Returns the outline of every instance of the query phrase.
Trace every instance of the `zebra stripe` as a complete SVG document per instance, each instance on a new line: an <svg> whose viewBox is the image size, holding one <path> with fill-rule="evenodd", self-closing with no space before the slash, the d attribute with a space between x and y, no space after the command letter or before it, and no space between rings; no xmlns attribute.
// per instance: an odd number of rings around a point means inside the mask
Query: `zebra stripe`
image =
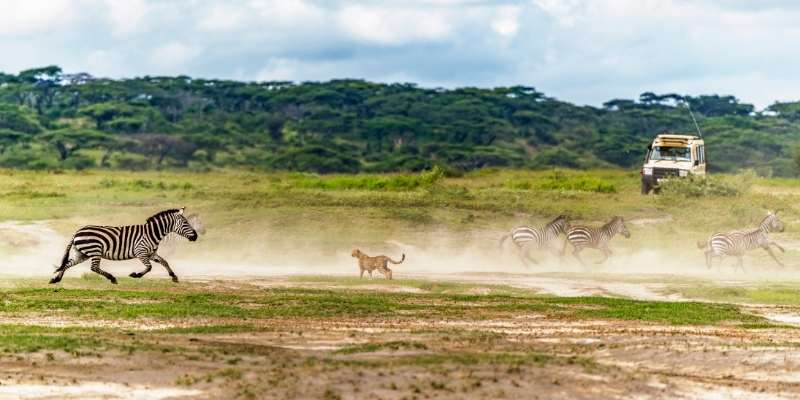
<svg viewBox="0 0 800 400"><path fill-rule="evenodd" d="M622 234L625 238L630 238L630 233L625 225L622 217L617 216L600 228L581 225L570 226L566 233L566 239L562 251L562 256L566 249L567 241L573 246L573 254L581 264L586 265L580 256L580 252L585 248L593 248L601 250L604 254L604 259L597 264L605 262L612 253L608 246L608 242L617 234Z"/></svg>
<svg viewBox="0 0 800 400"><path fill-rule="evenodd" d="M535 265L539 263L529 255L529 251L533 249L539 250L550 247L550 243L560 235L564 233L568 225L567 219L567 215L560 215L542 227L519 226L512 229L510 233L503 236L500 241L500 247L509 236L518 249L523 263L527 265L527 260L532 261Z"/></svg>
<svg viewBox="0 0 800 400"><path fill-rule="evenodd" d="M154 261L160 264L167 270L173 281L179 281L166 260L156 253L163 238L171 233L175 233L193 241L197 240L198 235L183 214L183 209L173 209L160 212L147 219L144 224L118 227L110 226L87 226L78 230L68 244L60 267L55 270L56 275L49 283L56 283L61 280L65 271L71 267L87 260L91 260L93 271L109 279L112 283L116 283L116 278L99 267L100 259L117 260L125 260L137 258L146 266L142 272L135 272L129 275L139 279L152 269L150 261Z"/></svg>
<svg viewBox="0 0 800 400"><path fill-rule="evenodd" d="M783 252L786 250L769 238L768 233L773 232L783 232L785 227L775 212L769 212L761 222L757 228L748 230L738 230L725 233L713 233L706 242L699 242L698 247L705 250L706 264L710 269L712 260L715 257L722 259L727 256L733 256L738 258L737 266L744 271L743 264L743 257L746 252L758 248L763 248L781 267L783 264L775 255L769 246L774 246Z"/></svg>

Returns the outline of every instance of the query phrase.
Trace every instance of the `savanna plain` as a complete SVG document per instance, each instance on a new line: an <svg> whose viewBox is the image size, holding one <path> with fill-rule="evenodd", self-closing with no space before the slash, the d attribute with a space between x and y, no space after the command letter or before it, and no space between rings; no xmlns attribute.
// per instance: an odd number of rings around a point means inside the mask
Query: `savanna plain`
<svg viewBox="0 0 800 400"><path fill-rule="evenodd" d="M582 171L562 170L537 171L483 170L452 177L437 169L414 175L324 175L227 171L198 173L89 171L53 173L0 170L0 398L312 398L335 399L525 398L557 399L634 398L662 399L800 398L800 208L800 183L791 179L758 177L751 173L717 176L708 191L676 186L656 196L639 195L639 173L615 170ZM139 223L160 210L186 206L186 214L197 214L205 231L196 243L172 237L160 249L182 281L174 284L157 264L143 280L126 277L143 267L137 262L103 262L103 267L121 280L114 286L82 264L69 270L61 285L46 284L74 230L86 224L122 225ZM525 266L509 240L501 247L498 240L517 224L541 225L560 214L567 214L573 222L599 226L616 215L623 216L632 238L615 237L610 243L615 255L600 265L601 254L585 250L586 266L579 265L568 249L564 258L547 251L531 253L538 263ZM734 269L731 258L708 267L696 243L715 231L755 227L769 210L777 210L787 230L770 236L787 250L778 254L782 268L760 249L745 256L744 271ZM356 247L370 255L407 256L404 263L392 266L395 280L358 278L358 266L349 253Z"/></svg>

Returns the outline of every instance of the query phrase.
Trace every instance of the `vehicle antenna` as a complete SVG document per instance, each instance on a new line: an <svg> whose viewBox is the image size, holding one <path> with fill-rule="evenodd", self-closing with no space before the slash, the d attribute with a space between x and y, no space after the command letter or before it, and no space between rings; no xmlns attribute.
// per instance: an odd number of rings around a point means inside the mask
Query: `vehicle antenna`
<svg viewBox="0 0 800 400"><path fill-rule="evenodd" d="M700 130L699 126L692 111L690 107L689 102L684 99L683 103L684 103L686 107L689 112L697 132L700 138L702 139L702 134Z"/></svg>

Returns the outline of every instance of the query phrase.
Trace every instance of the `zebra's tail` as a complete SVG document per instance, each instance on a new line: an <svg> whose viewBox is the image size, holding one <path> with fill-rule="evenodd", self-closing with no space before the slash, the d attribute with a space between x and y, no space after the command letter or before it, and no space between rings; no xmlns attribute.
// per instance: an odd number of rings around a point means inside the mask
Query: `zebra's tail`
<svg viewBox="0 0 800 400"><path fill-rule="evenodd" d="M59 272L64 269L68 262L69 262L69 258L71 247L72 247L74 238L69 240L69 242L67 246L63 257L60 266L56 268L56 272Z"/></svg>
<svg viewBox="0 0 800 400"><path fill-rule="evenodd" d="M499 241L498 248L502 249L504 242L512 235L509 233L505 234L499 239Z"/></svg>
<svg viewBox="0 0 800 400"><path fill-rule="evenodd" d="M704 250L707 248L708 242L703 240L700 240L696 242L698 249L703 250Z"/></svg>
<svg viewBox="0 0 800 400"><path fill-rule="evenodd" d="M387 257L390 262L394 264L399 264L403 263L403 262L405 258L405 254L402 254L401 260L399 261L395 261L390 258Z"/></svg>

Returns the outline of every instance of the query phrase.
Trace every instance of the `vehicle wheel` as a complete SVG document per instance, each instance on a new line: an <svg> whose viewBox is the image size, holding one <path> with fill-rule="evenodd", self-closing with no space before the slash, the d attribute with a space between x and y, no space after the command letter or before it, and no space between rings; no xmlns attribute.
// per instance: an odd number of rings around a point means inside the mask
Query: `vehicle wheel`
<svg viewBox="0 0 800 400"><path fill-rule="evenodd" d="M642 182L641 187L641 194L643 195L648 195L651 189L650 185L646 182Z"/></svg>

